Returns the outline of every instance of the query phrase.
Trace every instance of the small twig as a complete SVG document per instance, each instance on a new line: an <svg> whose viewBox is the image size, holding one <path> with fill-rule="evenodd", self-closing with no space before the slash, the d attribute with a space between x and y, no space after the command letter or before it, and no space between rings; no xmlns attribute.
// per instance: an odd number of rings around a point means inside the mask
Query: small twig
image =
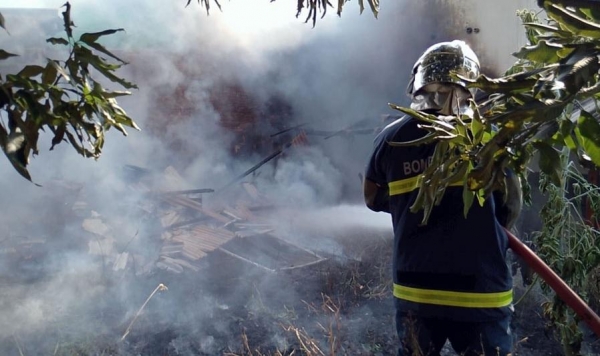
<svg viewBox="0 0 600 356"><path fill-rule="evenodd" d="M53 356L57 355L57 353L60 347L60 341L57 341L53 354Z"/></svg>
<svg viewBox="0 0 600 356"><path fill-rule="evenodd" d="M139 233L139 228L137 229L135 233L122 249L123 252L126 252L129 246L132 242L137 236Z"/></svg>
<svg viewBox="0 0 600 356"><path fill-rule="evenodd" d="M318 313L318 311L315 306L309 303L304 300L302 300L300 301L306 305L309 312Z"/></svg>
<svg viewBox="0 0 600 356"><path fill-rule="evenodd" d="M324 258L322 257L313 251L310 250L300 245L281 237L273 234L269 234L268 236L279 240L291 246L295 247L312 255L319 259L320 259ZM267 226L269 226L268 223Z"/></svg>
<svg viewBox="0 0 600 356"><path fill-rule="evenodd" d="M527 342L528 341L528 337L525 337L520 340L518 340L515 344L515 349L519 347L522 344Z"/></svg>
<svg viewBox="0 0 600 356"><path fill-rule="evenodd" d="M140 315L143 310L153 296L159 291L165 291L169 289L164 285L161 282L149 296L140 308L131 322L127 328L121 339L122 342L125 338L126 338L130 331L130 330L137 319Z"/></svg>
<svg viewBox="0 0 600 356"><path fill-rule="evenodd" d="M253 356L253 353L249 345L248 337L244 329L242 332L242 338L243 344L248 356Z"/></svg>
<svg viewBox="0 0 600 356"><path fill-rule="evenodd" d="M269 268L258 263L252 261L239 255L232 252L221 247L219 247L215 250L218 250L228 255L236 258L252 265L268 271L273 273L277 271L276 270Z"/></svg>
<svg viewBox="0 0 600 356"><path fill-rule="evenodd" d="M13 338L19 352L19 354L20 356L24 356L24 354L19 341L17 337L14 335L12 335Z"/></svg>
<svg viewBox="0 0 600 356"><path fill-rule="evenodd" d="M310 336L306 333L304 329L300 329L292 325L287 326L280 324L281 327L286 331L295 334L296 338L300 345L301 350L308 356L315 356L313 355L321 356L325 356L325 353L323 353L314 340L310 338Z"/></svg>
<svg viewBox="0 0 600 356"><path fill-rule="evenodd" d="M293 266L283 267L279 268L278 270L282 271L287 270L291 270L299 268L301 268L314 265L325 261L328 259L326 258L321 258L321 259L313 261L298 265Z"/></svg>
<svg viewBox="0 0 600 356"><path fill-rule="evenodd" d="M526 297L536 284L538 282L539 276L537 273L534 279L528 288L514 304L514 306L516 306Z"/></svg>

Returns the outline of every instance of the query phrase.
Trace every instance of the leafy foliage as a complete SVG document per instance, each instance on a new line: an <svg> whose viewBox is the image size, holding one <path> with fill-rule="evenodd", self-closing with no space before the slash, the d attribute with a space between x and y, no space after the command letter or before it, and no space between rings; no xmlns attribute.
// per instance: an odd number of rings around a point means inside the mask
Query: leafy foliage
<svg viewBox="0 0 600 356"><path fill-rule="evenodd" d="M198 4L200 4L206 8L207 14L209 14L211 5L211 0L202 0L197 0ZM212 0L213 1L214 1L218 8L221 10L221 6L218 0ZM188 0L186 4L186 7L189 6L192 0Z"/></svg>
<svg viewBox="0 0 600 356"><path fill-rule="evenodd" d="M330 1L326 0L297 0L297 12L296 17L299 17L302 12L304 8L308 7L308 14L305 20L306 23L312 20L313 26L316 26L317 14L320 10L322 14L321 18L325 16L327 12L327 7L333 7ZM377 17L379 12L379 0L366 0L371 10L375 17ZM344 5L351 0L338 0L337 9L337 15L341 16ZM358 0L361 15L365 9L364 0Z"/></svg>
<svg viewBox="0 0 600 356"><path fill-rule="evenodd" d="M590 222L581 213L587 203L596 212L600 207L600 191L599 187L587 181L577 168L574 163L569 161L567 154L566 148L558 160L563 168L561 174L564 185L556 185L544 174L541 178L541 189L548 198L540 213L543 223L543 229L533 235L538 249L538 253L561 277L572 289L585 298L590 288L590 274L600 263L600 232L596 229L597 221ZM578 326L580 318L572 312L562 300L554 294L553 299L543 304L545 316L556 329L563 344L564 355L576 355L580 354L583 335ZM542 288L547 294L551 292L547 284L542 284Z"/></svg>
<svg viewBox="0 0 600 356"><path fill-rule="evenodd" d="M46 65L26 65L16 74L0 74L0 145L13 166L22 176L31 181L31 176L27 169L30 155L39 153L38 140L41 131L49 130L53 135L51 150L62 142L67 141L80 154L85 157L99 158L105 141L105 133L113 127L126 135L126 127L139 129L135 123L118 104L115 98L125 95L130 95L130 91L108 90L100 83L107 80L115 83L126 89L137 88L135 84L128 82L114 73L126 63L97 42L101 37L123 31L123 29L111 29L94 33L84 33L77 40L73 36L73 23L71 19L71 5L67 2L62 13L66 38L50 38L46 41L54 45L68 47L69 53L67 60L47 59ZM0 61L16 55L0 50ZM108 56L117 62L110 62L100 55ZM4 18L1 17L0 25L4 28Z"/></svg>
<svg viewBox="0 0 600 356"><path fill-rule="evenodd" d="M328 7L334 8L332 4L329 0L297 0L297 10L296 17L299 17L306 8L308 12L305 22L312 21L314 27L316 24L318 12L322 13L321 18L323 18L327 13ZM221 11L221 6L218 0L198 0L197 3L205 7L207 14L210 12L211 5L211 1L213 1ZM375 17L377 17L379 12L379 0L366 0L367 3ZM337 0L337 15L341 16L345 4L351 0ZM365 0L358 0L361 15L365 8ZM187 0L186 7L189 6L192 0ZM272 2L276 0L271 0Z"/></svg>
<svg viewBox="0 0 600 356"><path fill-rule="evenodd" d="M74 39L73 30L74 24L71 18L71 6L68 1L64 6L63 19L66 36L62 38L49 38L46 42L59 46L66 46L70 52L66 60L48 59L45 65L27 65L17 73L9 74L0 73L0 146L13 166L22 176L31 181L31 176L27 168L30 156L38 154L38 139L41 131L50 130L54 136L51 149L61 142L66 141L85 157L99 158L105 141L105 134L110 128L114 127L126 135L126 127L139 129L135 123L118 104L115 98L125 95L130 95L130 91L118 90L112 91L105 89L101 83L106 79L126 89L138 88L135 85L116 75L116 71L126 63L103 46L97 41L103 36L114 34L124 29L111 29L94 33L84 33L78 39ZM328 7L334 7L328 0L297 0L297 17L307 8L308 14L306 22L311 20L315 26L318 12L325 16ZM212 2L221 10L220 0L196 0L209 13ZM376 17L379 10L379 0L366 0ZM18 55L0 49L0 62ZM337 6L337 14L341 15L342 9L349 0L339 0ZM0 12L0 27L6 30L5 20ZM359 0L361 14L365 7L364 0ZM186 6L190 5L192 0L188 0Z"/></svg>
<svg viewBox="0 0 600 356"><path fill-rule="evenodd" d="M412 211L424 210L426 223L432 208L441 198L445 190L457 174L465 174L465 213L476 198L481 204L494 190L505 190L505 171L508 167L523 177L533 156L538 155L540 168L557 185L563 184L558 150L567 146L584 165L600 164L600 127L594 118L589 103L599 98L600 88L599 74L600 66L600 16L593 2L581 0L574 6L565 7L546 0L542 5L550 20L548 24L539 23L532 12L523 11L519 14L524 21L530 43L514 55L519 60L502 78L492 78L482 75L474 80L463 79L470 88L479 88L490 96L482 103L472 103L475 115L462 115L451 119L458 125L448 125L449 118L425 114L390 104L394 108L420 119L430 134L419 144L436 142L439 147L430 168L424 172L421 182L422 197L411 207Z"/></svg>

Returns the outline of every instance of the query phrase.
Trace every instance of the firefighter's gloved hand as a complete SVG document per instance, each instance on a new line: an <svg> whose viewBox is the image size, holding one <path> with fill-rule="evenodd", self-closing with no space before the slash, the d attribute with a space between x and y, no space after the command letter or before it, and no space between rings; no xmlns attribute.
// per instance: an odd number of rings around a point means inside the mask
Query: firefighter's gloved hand
<svg viewBox="0 0 600 356"><path fill-rule="evenodd" d="M510 230L514 227L521 212L523 203L521 184L519 177L511 171L507 171L506 178L506 188L505 192L496 192L494 197L496 206L496 216L501 225Z"/></svg>
<svg viewBox="0 0 600 356"><path fill-rule="evenodd" d="M519 177L511 171L507 171L505 180L506 186L505 192L495 192L496 215L500 224L509 230L515 231L515 226L523 207L523 202L521 184ZM519 271L522 278L522 282L524 286L530 285L533 280L533 272L529 266L521 257L514 253L511 253L511 259L512 275L515 276ZM530 241L522 241L526 244L531 247Z"/></svg>
<svg viewBox="0 0 600 356"><path fill-rule="evenodd" d="M523 286L526 287L532 284L534 277L534 272L526 262L525 260L515 253L511 251L510 258L512 274L514 276L519 272L521 277ZM521 241L533 250L534 247L531 241Z"/></svg>
<svg viewBox="0 0 600 356"><path fill-rule="evenodd" d="M377 212L383 212L390 213L389 200L390 202L389 192L389 188L385 185L381 185L369 180L370 179L363 179L363 187L364 199L367 206L370 209Z"/></svg>

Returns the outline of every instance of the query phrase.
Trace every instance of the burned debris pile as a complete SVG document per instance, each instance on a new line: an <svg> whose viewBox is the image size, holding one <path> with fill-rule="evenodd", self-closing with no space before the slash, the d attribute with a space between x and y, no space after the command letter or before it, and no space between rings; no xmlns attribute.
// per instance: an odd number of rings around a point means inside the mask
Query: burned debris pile
<svg viewBox="0 0 600 356"><path fill-rule="evenodd" d="M127 166L127 187L131 196L120 209L126 212L104 215L92 210L82 219L81 226L87 238L87 253L97 257L114 272L129 270L138 275L153 273L158 269L174 273L191 273L201 271L206 256L217 253L224 258L235 258L265 271L274 272L315 264L325 260L317 254L277 235L277 229L270 221L269 214L275 207L251 182L244 181L228 188L232 194L215 194L212 189L187 189L188 185L174 168L169 167L159 174L135 166ZM86 206L85 202L78 202L79 206Z"/></svg>

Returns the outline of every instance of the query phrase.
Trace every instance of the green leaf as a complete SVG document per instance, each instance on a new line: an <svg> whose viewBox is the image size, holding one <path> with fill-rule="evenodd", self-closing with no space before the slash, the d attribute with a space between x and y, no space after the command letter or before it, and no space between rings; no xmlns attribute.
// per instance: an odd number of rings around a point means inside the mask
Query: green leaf
<svg viewBox="0 0 600 356"><path fill-rule="evenodd" d="M66 71L63 67L62 67L54 60L49 60L49 62L56 70L56 71L68 81L70 82L73 87L74 87L78 86L76 84L71 77Z"/></svg>
<svg viewBox="0 0 600 356"><path fill-rule="evenodd" d="M7 52L1 49L0 50L0 60L4 60L8 58L18 56L18 55Z"/></svg>
<svg viewBox="0 0 600 356"><path fill-rule="evenodd" d="M130 91L112 91L110 92L106 91L102 93L102 96L106 98L112 98L126 96L132 95Z"/></svg>
<svg viewBox="0 0 600 356"><path fill-rule="evenodd" d="M571 150L576 150L577 148L577 144L573 136L574 133L575 123L574 123L568 119L564 120L562 120L560 124L560 131L561 136L564 141L565 145Z"/></svg>
<svg viewBox="0 0 600 356"><path fill-rule="evenodd" d="M600 166L600 123L589 113L582 110L575 131L576 135L584 150L595 165Z"/></svg>
<svg viewBox="0 0 600 356"><path fill-rule="evenodd" d="M1 12L0 13L0 27L6 30L7 30L5 26L5 19Z"/></svg>
<svg viewBox="0 0 600 356"><path fill-rule="evenodd" d="M70 143L75 149L79 154L87 158L98 158L98 155L82 146L77 138L68 130L64 132L67 136L67 138Z"/></svg>
<svg viewBox="0 0 600 356"><path fill-rule="evenodd" d="M44 68L40 66L36 65L27 65L17 74L18 76L30 78L30 77L34 77L40 75L44 70Z"/></svg>
<svg viewBox="0 0 600 356"><path fill-rule="evenodd" d="M54 133L54 137L53 137L51 142L52 146L51 146L50 150L53 150L55 146L64 141L64 138L66 130L66 124L63 124L56 128L57 129L51 128Z"/></svg>
<svg viewBox="0 0 600 356"><path fill-rule="evenodd" d="M29 181L32 182L31 176L26 167L28 163L28 156L26 149L27 144L23 133L12 132L9 134L4 127L0 124L0 146L11 164L20 175Z"/></svg>
<svg viewBox="0 0 600 356"><path fill-rule="evenodd" d="M459 75L458 77L466 81L469 88L476 88L486 92L506 93L511 92L527 90L531 88L535 83L538 80L534 78L527 78L527 79L519 77L511 78L502 78L494 79L490 78L485 75L481 75L474 81Z"/></svg>
<svg viewBox="0 0 600 356"><path fill-rule="evenodd" d="M422 121L432 124L437 123L441 123L441 122L436 115L426 113L410 108L400 106L392 103L387 104L393 109L403 112L403 113ZM449 124L445 125L448 129L453 129L453 126Z"/></svg>
<svg viewBox="0 0 600 356"><path fill-rule="evenodd" d="M579 8L580 11L585 14L588 18L593 19L600 19L600 8L592 6L588 7L590 8Z"/></svg>
<svg viewBox="0 0 600 356"><path fill-rule="evenodd" d="M58 75L58 72L56 68L49 60L44 69L42 75L42 83L45 84L52 85L56 79Z"/></svg>
<svg viewBox="0 0 600 356"><path fill-rule="evenodd" d="M473 118L471 122L471 131L473 135L473 143L474 145L478 145L482 141L484 133L484 126L481 120L478 110L474 110L474 113Z"/></svg>
<svg viewBox="0 0 600 356"><path fill-rule="evenodd" d="M120 28L118 29L112 29L99 32L91 33L85 33L81 35L79 40L89 46L107 55L123 63L125 63L124 61L109 51L102 45L96 42L101 36L109 35L113 34L117 32L124 31L124 29Z"/></svg>
<svg viewBox="0 0 600 356"><path fill-rule="evenodd" d="M109 51L104 47L97 43L93 42L91 43L85 43L89 46L97 50L98 51L103 53L125 64L126 62Z"/></svg>
<svg viewBox="0 0 600 356"><path fill-rule="evenodd" d="M119 124L120 125L122 124L135 129L139 131L141 130L137 124L128 116L124 114L117 114L116 116L115 114L115 119Z"/></svg>
<svg viewBox="0 0 600 356"><path fill-rule="evenodd" d="M562 30L556 27L548 25L537 23L524 23L523 25L528 28L529 28L545 33L550 33L559 37L567 38L573 36L570 32Z"/></svg>
<svg viewBox="0 0 600 356"><path fill-rule="evenodd" d="M477 198L479 204L482 208L484 206L486 198L485 195L485 190L483 189L481 189L477 191L475 195Z"/></svg>
<svg viewBox="0 0 600 356"><path fill-rule="evenodd" d="M474 201L475 196L475 192L469 190L466 182L465 180L465 184L463 186L463 204L464 208L463 209L463 213L466 219L468 211L469 211ZM468 169L469 171L473 169L473 165L471 161L468 164Z"/></svg>
<svg viewBox="0 0 600 356"><path fill-rule="evenodd" d="M570 48L566 48L560 44L550 43L546 40L542 40L533 46L523 46L519 52L512 53L515 57L528 60L539 63L554 63L565 57L574 50Z"/></svg>
<svg viewBox="0 0 600 356"><path fill-rule="evenodd" d="M490 157L485 160L481 160L477 167L473 168L469 173L467 180L467 185L468 189L472 191L476 191L480 190L488 184L491 179L492 175L493 158Z"/></svg>
<svg viewBox="0 0 600 356"><path fill-rule="evenodd" d="M591 46L579 45L573 53L572 55L565 59L566 65L560 67L555 80L556 83L562 83L568 94L575 94L585 87L591 77L593 77L600 69L600 63L598 59L598 51Z"/></svg>
<svg viewBox="0 0 600 356"><path fill-rule="evenodd" d="M0 85L0 109L11 102L12 92L12 91L4 86Z"/></svg>
<svg viewBox="0 0 600 356"><path fill-rule="evenodd" d="M69 44L68 40L63 38L49 38L45 41L54 45L58 44L67 45Z"/></svg>
<svg viewBox="0 0 600 356"><path fill-rule="evenodd" d="M73 37L72 31L72 27L74 26L73 20L72 22L70 14L71 15L70 10L71 12L71 6L69 2L68 1L62 6L66 8L62 13L63 17L63 21L65 32L66 32L69 39Z"/></svg>
<svg viewBox="0 0 600 356"><path fill-rule="evenodd" d="M474 201L475 196L475 192L471 191L465 186L464 188L463 186L463 207L464 205L463 211L464 217L467 218L468 213Z"/></svg>
<svg viewBox="0 0 600 356"><path fill-rule="evenodd" d="M101 58L94 54L88 49L78 45L74 52L77 60L81 62L87 63L91 65L96 69L103 75L108 79L119 84L128 89L134 88L138 89L136 85L121 78L117 76L113 73L116 69L120 68L120 65L110 64L105 61Z"/></svg>
<svg viewBox="0 0 600 356"><path fill-rule="evenodd" d="M561 160L559 152L555 150L552 146L545 142L541 141L533 142L533 146L538 150L539 154L539 161L538 163L541 171L547 175L555 185L562 186L562 171Z"/></svg>
<svg viewBox="0 0 600 356"><path fill-rule="evenodd" d="M368 0L368 2L373 13L375 18L378 18L379 8L379 0Z"/></svg>
<svg viewBox="0 0 600 356"><path fill-rule="evenodd" d="M551 5L546 7L546 11L549 17L558 22L560 26L576 35L585 37L596 38L596 39L600 37L600 25L578 16L572 12L554 4L549 4Z"/></svg>
<svg viewBox="0 0 600 356"><path fill-rule="evenodd" d="M111 29L93 33L85 33L80 36L79 41L81 41L87 44L93 43L97 41L101 36L109 35L125 30L122 28L118 28L120 29Z"/></svg>

